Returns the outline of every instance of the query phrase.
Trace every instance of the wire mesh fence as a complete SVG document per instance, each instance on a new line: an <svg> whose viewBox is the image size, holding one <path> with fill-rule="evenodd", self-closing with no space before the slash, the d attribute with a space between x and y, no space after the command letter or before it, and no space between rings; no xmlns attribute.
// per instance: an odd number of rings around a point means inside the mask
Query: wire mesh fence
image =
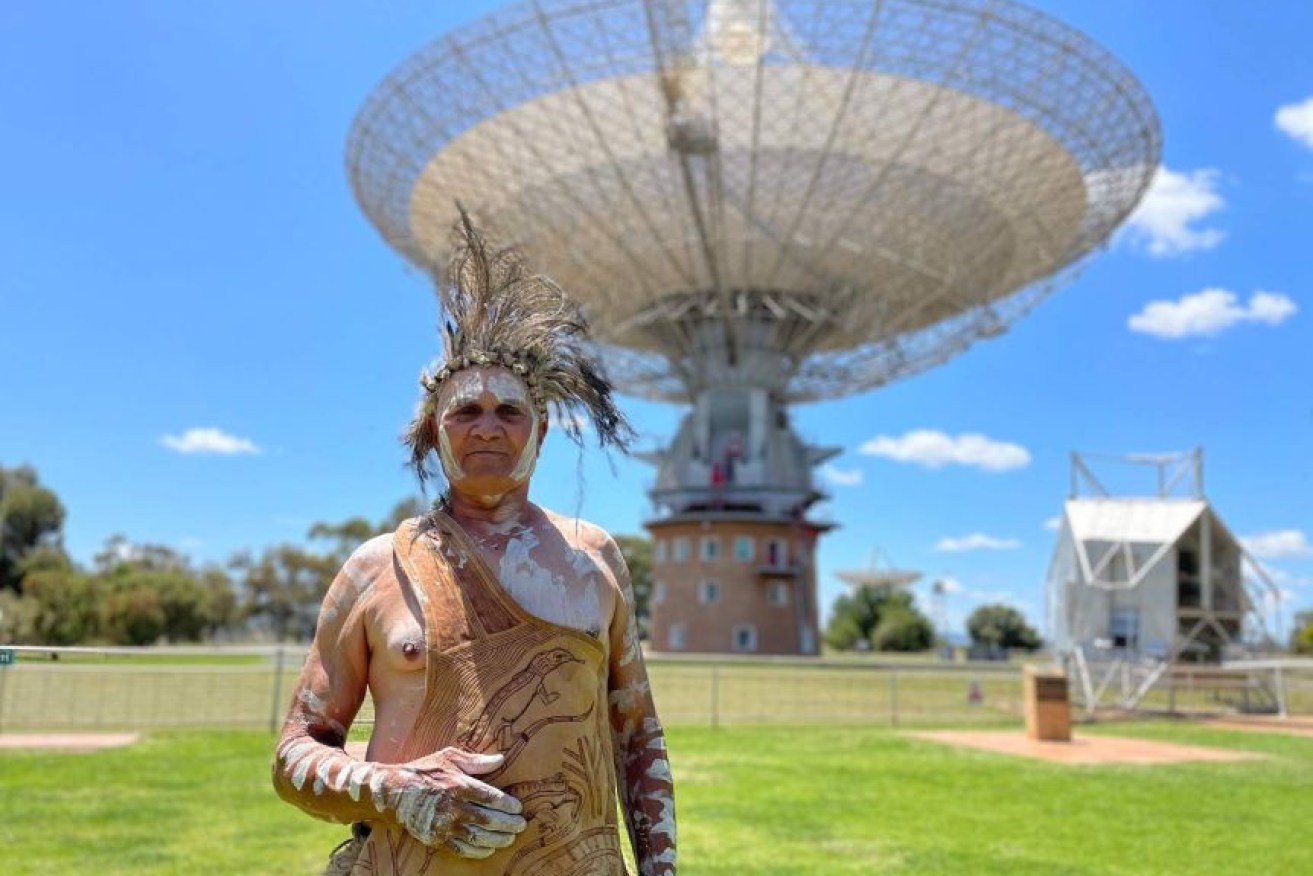
<svg viewBox="0 0 1313 876"><path fill-rule="evenodd" d="M15 663L0 670L0 731L145 729L192 726L277 727L285 714L305 652L299 647L234 649L18 648ZM655 658L648 661L653 693L664 723L698 725L831 722L889 724L1011 720L1021 716L1021 679L1017 669L896 668L815 663L698 660L672 661ZM356 725L372 723L372 709L368 697Z"/></svg>
<svg viewBox="0 0 1313 876"><path fill-rule="evenodd" d="M925 666L795 664L711 661L690 663L659 661L649 663L653 694L664 722L673 725L862 723L895 726L932 723L985 723L1014 721L1022 716L1022 682L1019 667L993 668L929 664Z"/></svg>
<svg viewBox="0 0 1313 876"><path fill-rule="evenodd" d="M1300 714L1313 714L1313 673L1302 675L1297 672L1293 678L1281 680L1285 702L1280 699L1272 672L1243 673L1239 672L1222 673L1206 668L1187 667L1168 674L1151 688L1138 704L1139 710L1181 714L1205 714L1227 709L1248 713L1285 710Z"/></svg>
<svg viewBox="0 0 1313 876"><path fill-rule="evenodd" d="M144 730L177 727L278 727L284 718L306 650L289 646L252 648L12 648L14 662L0 666L0 732ZM1020 721L1024 713L1022 674L1017 664L892 661L859 662L713 658L679 659L652 657L648 663L654 698L666 725L800 724L843 723L891 726L1008 724ZM1313 714L1313 664L1285 669L1282 679L1286 708L1293 714ZM1207 704L1220 709L1243 704L1204 686L1202 675L1187 686L1179 682L1171 701L1179 708ZM355 726L372 725L372 705L367 697Z"/></svg>
<svg viewBox="0 0 1313 876"><path fill-rule="evenodd" d="M251 649L15 648L16 661L0 669L0 731L148 729L195 726L237 727L276 726L288 704L287 700L305 651L288 648L261 648Z"/></svg>

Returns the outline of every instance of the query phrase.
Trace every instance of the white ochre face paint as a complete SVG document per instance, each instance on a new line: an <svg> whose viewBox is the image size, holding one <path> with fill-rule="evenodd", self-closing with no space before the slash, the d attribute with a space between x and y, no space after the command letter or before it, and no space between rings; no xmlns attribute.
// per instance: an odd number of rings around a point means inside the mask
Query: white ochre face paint
<svg viewBox="0 0 1313 876"><path fill-rule="evenodd" d="M446 428L440 422L439 429L439 453L440 463L449 482L456 482L464 479L466 473L455 458L451 448L449 434Z"/></svg>
<svg viewBox="0 0 1313 876"><path fill-rule="evenodd" d="M517 486L528 481L534 470L538 456L538 436L540 425L540 420L535 410L532 414L533 424L529 436L522 449L520 455L510 476Z"/></svg>
<svg viewBox="0 0 1313 876"><path fill-rule="evenodd" d="M538 454L538 438L542 421L526 384L513 374L499 367L481 367L462 370L449 377L442 391L446 398L436 415L438 419L438 453L440 462L449 482L456 483L466 478L467 474L455 456L446 422L448 415L465 405L481 403L486 395L490 395L495 406L510 404L523 408L532 419L532 427L509 476L515 487L527 482L535 467ZM483 497L492 501L499 497Z"/></svg>

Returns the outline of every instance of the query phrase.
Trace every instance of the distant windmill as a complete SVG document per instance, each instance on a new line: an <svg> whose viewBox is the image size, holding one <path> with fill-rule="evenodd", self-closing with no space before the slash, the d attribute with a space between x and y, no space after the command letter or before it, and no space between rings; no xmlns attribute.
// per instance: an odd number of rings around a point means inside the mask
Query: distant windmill
<svg viewBox="0 0 1313 876"><path fill-rule="evenodd" d="M946 601L950 590L949 582L942 578L934 581L931 588L931 619L938 638L946 642L948 638L948 618Z"/></svg>

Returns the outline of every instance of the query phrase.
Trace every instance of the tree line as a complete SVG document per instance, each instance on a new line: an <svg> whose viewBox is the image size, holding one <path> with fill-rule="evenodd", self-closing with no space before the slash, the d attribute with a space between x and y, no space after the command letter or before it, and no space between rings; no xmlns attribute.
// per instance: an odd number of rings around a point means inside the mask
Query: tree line
<svg viewBox="0 0 1313 876"><path fill-rule="evenodd" d="M186 554L166 545L133 542L120 533L110 537L88 567L78 563L64 550L62 534L66 510L57 495L42 483L31 466L0 468L0 641L21 644L69 645L95 643L122 645L193 642L243 638L302 639L312 633L319 602L348 553L373 535L393 529L401 517L419 513L416 500L402 501L379 523L356 517L340 523L316 523L307 534L307 544L282 543L257 552L245 549L222 563L195 564Z"/></svg>
<svg viewBox="0 0 1313 876"><path fill-rule="evenodd" d="M304 544L286 543L236 553L224 563L195 564L186 554L166 545L133 542L121 534L112 535L86 568L73 560L63 548L64 506L54 491L42 484L32 466L0 467L0 643L56 645L103 644L125 645L259 639L302 642L312 636L321 601L338 570L356 548L375 535L394 531L401 522L427 510L418 498L403 499L377 522L364 517L312 524ZM650 541L640 536L617 536L617 541L630 566L642 617L651 584Z"/></svg>
<svg viewBox="0 0 1313 876"><path fill-rule="evenodd" d="M305 544L286 543L236 553L224 563L194 564L187 555L169 546L132 542L123 535L112 535L86 568L69 557L63 546L64 505L30 466L0 467L0 643L62 645L97 643L131 645L255 639L302 642L312 636L320 603L337 572L354 549L375 535L394 531L401 522L426 510L418 498L403 499L377 522L360 516L336 523L320 522L309 527ZM935 629L908 592L867 586L837 598L823 637L831 650L925 651L938 645ZM966 621L973 646L988 653L1039 648L1040 638L1021 613L1004 604L980 605ZM641 629L645 632L652 581L650 539L637 535L616 535L616 541L630 568ZM1289 648L1297 653L1313 654L1313 611L1297 614Z"/></svg>
<svg viewBox="0 0 1313 876"><path fill-rule="evenodd" d="M865 585L836 599L825 633L826 644L833 650L844 651L864 650L888 652L913 652L929 650L940 643L931 621L918 607L911 592L887 587ZM974 651L984 656L1001 656L1012 650L1034 651L1042 644L1039 634L1030 626L1018 610L1003 604L979 605L967 619L967 629Z"/></svg>

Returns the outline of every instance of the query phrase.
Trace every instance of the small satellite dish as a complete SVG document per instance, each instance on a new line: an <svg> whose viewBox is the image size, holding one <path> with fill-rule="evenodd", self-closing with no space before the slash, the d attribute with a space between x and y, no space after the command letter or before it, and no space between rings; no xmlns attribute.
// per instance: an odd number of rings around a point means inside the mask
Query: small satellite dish
<svg viewBox="0 0 1313 876"><path fill-rule="evenodd" d="M835 573L837 578L855 590L865 586L887 589L894 589L906 587L920 580L924 575L919 571L895 568L887 555L881 548L873 549L870 564L866 569L848 570L840 570Z"/></svg>

